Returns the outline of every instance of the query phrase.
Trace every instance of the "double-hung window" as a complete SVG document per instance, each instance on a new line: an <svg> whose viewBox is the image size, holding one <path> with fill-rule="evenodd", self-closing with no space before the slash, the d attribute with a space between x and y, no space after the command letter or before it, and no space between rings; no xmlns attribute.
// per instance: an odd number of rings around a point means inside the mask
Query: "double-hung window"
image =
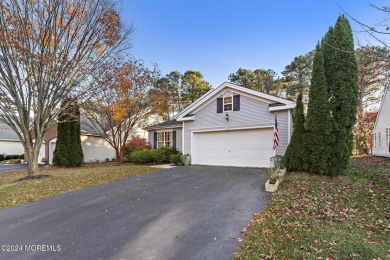
<svg viewBox="0 0 390 260"><path fill-rule="evenodd" d="M224 112L228 112L233 110L233 95L229 94L223 97L223 110Z"/></svg>
<svg viewBox="0 0 390 260"><path fill-rule="evenodd" d="M170 131L163 131L161 132L157 132L157 148L164 147L172 147L172 132Z"/></svg>

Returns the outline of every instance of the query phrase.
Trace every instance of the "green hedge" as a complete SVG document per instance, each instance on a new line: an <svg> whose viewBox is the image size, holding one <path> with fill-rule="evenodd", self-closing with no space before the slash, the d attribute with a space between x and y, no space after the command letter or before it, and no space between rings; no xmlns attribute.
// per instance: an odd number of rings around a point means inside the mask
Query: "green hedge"
<svg viewBox="0 0 390 260"><path fill-rule="evenodd" d="M139 163L143 164L152 162L161 163L167 163L171 162L171 156L180 153L175 149L167 147L162 147L157 149L151 150L140 150L131 152L130 157L130 161L135 163Z"/></svg>
<svg viewBox="0 0 390 260"><path fill-rule="evenodd" d="M4 160L19 159L23 159L24 157L24 155L5 155L4 158Z"/></svg>
<svg viewBox="0 0 390 260"><path fill-rule="evenodd" d="M4 154L0 154L0 161L4 161L5 158L3 157L5 157Z"/></svg>
<svg viewBox="0 0 390 260"><path fill-rule="evenodd" d="M139 163L143 164L153 162L154 159L152 153L153 150L140 150L136 151L133 151L130 155L131 162Z"/></svg>
<svg viewBox="0 0 390 260"><path fill-rule="evenodd" d="M171 155L170 159L170 163L177 165L181 165L183 164L182 159L182 153L179 153Z"/></svg>

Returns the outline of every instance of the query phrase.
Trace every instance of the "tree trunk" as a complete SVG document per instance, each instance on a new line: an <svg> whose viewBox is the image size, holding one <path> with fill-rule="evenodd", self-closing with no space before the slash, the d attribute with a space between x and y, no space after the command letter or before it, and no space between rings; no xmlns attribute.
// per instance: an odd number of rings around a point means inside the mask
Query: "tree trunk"
<svg viewBox="0 0 390 260"><path fill-rule="evenodd" d="M119 149L120 148L115 148L116 156L116 162L118 166L122 165L123 159L123 155L122 157Z"/></svg>
<svg viewBox="0 0 390 260"><path fill-rule="evenodd" d="M35 176L40 174L38 166L38 153L31 147L29 147L25 150L27 150L28 164L28 176L31 177ZM38 150L39 152L39 149Z"/></svg>

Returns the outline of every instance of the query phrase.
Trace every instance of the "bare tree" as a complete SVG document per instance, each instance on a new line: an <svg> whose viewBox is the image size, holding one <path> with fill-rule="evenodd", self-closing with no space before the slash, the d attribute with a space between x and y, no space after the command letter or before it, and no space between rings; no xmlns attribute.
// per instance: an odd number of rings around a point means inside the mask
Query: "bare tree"
<svg viewBox="0 0 390 260"><path fill-rule="evenodd" d="M103 62L119 51L129 48L125 41L132 32L132 28L123 28L119 15L116 10L117 5L109 0L1 0L0 5L0 121L10 126L18 135L27 155L29 178L39 173L37 158L46 131L51 120L57 117L59 110L59 105L64 97L71 95L77 97L81 100L87 98L97 86L92 77ZM33 141L32 131L36 137Z"/></svg>
<svg viewBox="0 0 390 260"><path fill-rule="evenodd" d="M156 67L152 70L145 67L142 61L133 61L121 62L115 58L112 62L101 68L101 73L98 78L104 86L97 91L91 100L83 105L82 113L88 120L90 126L95 132L104 137L107 142L114 148L116 155L116 161L118 165L122 164L125 145L129 137L134 126L143 122L153 111L153 104L154 96L151 95L153 87L159 77L159 72Z"/></svg>
<svg viewBox="0 0 390 260"><path fill-rule="evenodd" d="M377 110L386 84L389 78L390 58L390 53L385 47L371 46L364 46L354 51L357 58L358 72L358 80L357 84L358 90L358 112L365 113L373 109Z"/></svg>

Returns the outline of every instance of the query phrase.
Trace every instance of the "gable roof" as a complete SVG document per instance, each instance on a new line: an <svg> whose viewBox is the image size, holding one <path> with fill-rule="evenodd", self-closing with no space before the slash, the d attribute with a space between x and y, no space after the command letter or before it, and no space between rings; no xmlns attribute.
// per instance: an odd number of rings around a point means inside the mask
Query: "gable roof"
<svg viewBox="0 0 390 260"><path fill-rule="evenodd" d="M218 87L209 91L190 105L182 111L177 114L174 118L178 121L182 121L184 117L192 117L191 113L206 103L213 98L219 95L223 90L227 88L241 92L252 96L270 101L270 108L269 106L270 111L277 111L282 110L291 109L295 108L296 103L292 101L277 97L267 94L259 92L254 90L239 86L230 82L224 82Z"/></svg>
<svg viewBox="0 0 390 260"><path fill-rule="evenodd" d="M177 121L176 119L172 119L172 120L165 121L154 125L152 125L148 127L144 128L144 130L163 129L168 128L182 128L183 122Z"/></svg>
<svg viewBox="0 0 390 260"><path fill-rule="evenodd" d="M0 140L18 141L19 141L19 139L17 133L10 127L4 123L1 123L0 121Z"/></svg>
<svg viewBox="0 0 390 260"><path fill-rule="evenodd" d="M387 93L389 91L390 87L390 82L388 82L387 86L385 88L382 98L379 110L378 109L378 114L376 120L375 119L374 129L376 128L378 120L380 116L381 110L382 112L383 105L386 99ZM389 97L389 101L387 102L390 102L390 94Z"/></svg>

